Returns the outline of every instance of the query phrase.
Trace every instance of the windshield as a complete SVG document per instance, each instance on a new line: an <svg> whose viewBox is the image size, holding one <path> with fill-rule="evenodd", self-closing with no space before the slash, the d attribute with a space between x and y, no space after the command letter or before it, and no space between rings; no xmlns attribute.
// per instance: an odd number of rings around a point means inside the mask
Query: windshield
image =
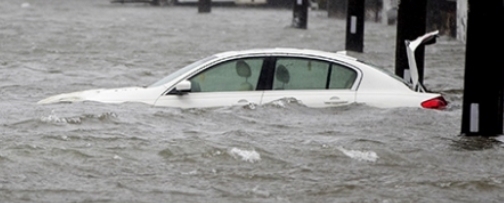
<svg viewBox="0 0 504 203"><path fill-rule="evenodd" d="M216 58L216 56L211 56L194 62L176 71L160 80L149 86L150 87L154 87L163 85L169 82L194 68L199 66L207 62Z"/></svg>

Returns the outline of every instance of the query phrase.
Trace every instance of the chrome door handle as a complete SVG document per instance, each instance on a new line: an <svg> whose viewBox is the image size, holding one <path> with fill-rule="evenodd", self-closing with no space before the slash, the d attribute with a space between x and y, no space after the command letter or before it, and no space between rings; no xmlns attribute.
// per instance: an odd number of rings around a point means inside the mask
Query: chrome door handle
<svg viewBox="0 0 504 203"><path fill-rule="evenodd" d="M245 104L249 103L248 100L244 99L240 99L240 101L239 99L237 103L241 104Z"/></svg>
<svg viewBox="0 0 504 203"><path fill-rule="evenodd" d="M347 101L343 101L339 100L341 101L325 101L324 103L329 105L330 104L334 104L332 105L337 104L346 104L349 102Z"/></svg>

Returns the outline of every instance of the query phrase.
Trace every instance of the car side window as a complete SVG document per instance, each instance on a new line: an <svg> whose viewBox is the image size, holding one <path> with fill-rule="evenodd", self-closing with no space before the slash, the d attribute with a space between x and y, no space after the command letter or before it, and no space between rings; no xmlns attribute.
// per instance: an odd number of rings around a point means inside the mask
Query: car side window
<svg viewBox="0 0 504 203"><path fill-rule="evenodd" d="M276 62L276 66L274 75L273 86L273 90L299 90L322 89L326 89L330 63L318 60L297 58L278 58Z"/></svg>
<svg viewBox="0 0 504 203"><path fill-rule="evenodd" d="M191 78L191 92L218 92L241 91L252 91L256 89L264 60L261 58L251 58L249 59L243 59L226 61L209 68L199 73Z"/></svg>
<svg viewBox="0 0 504 203"><path fill-rule="evenodd" d="M351 89L354 83L357 76L357 72L354 70L349 68L342 65L332 63L331 68L331 72L328 89Z"/></svg>

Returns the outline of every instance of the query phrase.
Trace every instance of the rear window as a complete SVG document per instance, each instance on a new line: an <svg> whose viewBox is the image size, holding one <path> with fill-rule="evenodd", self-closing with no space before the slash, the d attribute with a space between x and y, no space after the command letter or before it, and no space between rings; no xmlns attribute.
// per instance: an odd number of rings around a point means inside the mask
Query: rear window
<svg viewBox="0 0 504 203"><path fill-rule="evenodd" d="M408 82L407 82L402 78L387 70L381 67L369 63L364 61L358 60L358 62L362 63L370 67L380 71L399 81L406 85L407 86L411 88L411 84Z"/></svg>

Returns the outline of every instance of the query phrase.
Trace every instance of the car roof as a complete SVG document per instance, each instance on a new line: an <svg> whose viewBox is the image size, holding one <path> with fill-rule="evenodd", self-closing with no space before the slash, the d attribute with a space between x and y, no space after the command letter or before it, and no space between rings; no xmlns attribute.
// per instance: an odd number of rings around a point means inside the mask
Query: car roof
<svg viewBox="0 0 504 203"><path fill-rule="evenodd" d="M245 55L270 54L288 55L303 56L315 56L336 59L345 60L356 61L357 59L350 56L346 55L346 51L332 52L323 51L319 50L306 49L290 48L264 48L260 49L253 49L233 51L229 51L215 54L216 57L221 58L225 58L229 57Z"/></svg>

